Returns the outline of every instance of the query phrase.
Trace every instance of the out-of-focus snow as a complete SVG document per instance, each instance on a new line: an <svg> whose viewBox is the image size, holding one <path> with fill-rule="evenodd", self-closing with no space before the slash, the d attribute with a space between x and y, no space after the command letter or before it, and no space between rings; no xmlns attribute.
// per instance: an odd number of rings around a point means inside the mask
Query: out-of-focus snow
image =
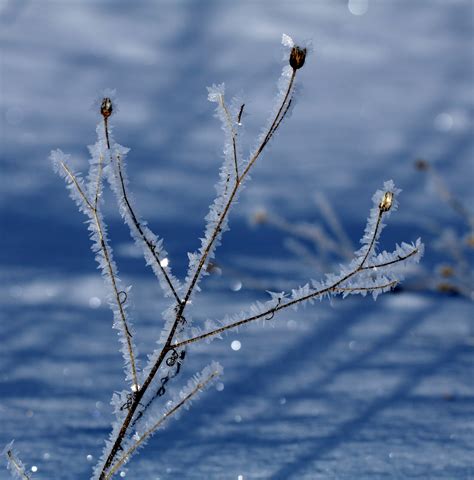
<svg viewBox="0 0 474 480"><path fill-rule="evenodd" d="M300 72L298 103L253 174L230 220L231 229L217 253L217 262L233 259L242 268L285 283L285 290L310 279L312 268L287 255L278 236L249 229L243 219L260 204L286 217L311 221L318 216L313 203L314 192L324 192L354 241L361 236L372 192L388 177L403 189L399 210L384 233L383 248L391 249L398 240L415 241L433 222L453 222L452 212L425 188L421 174L413 170L413 159L422 156L434 164L457 197L472 206L473 144L472 4L469 0L423 1L173 2L69 2L9 0L0 3L0 210L2 217L0 269L0 446L14 438L25 464L37 467L35 478L87 478L109 433L111 393L125 387L104 286L94 264L83 220L50 168L49 151L55 147L71 153L71 166L85 172L88 144L94 143L97 114L88 107L104 88L116 88L121 108L113 118L115 140L132 148L128 158L129 177L139 211L166 242L170 262L178 276L184 277L188 251L196 250L222 159L222 132L207 98L206 86L225 82L229 98L241 92L245 103L243 153L249 152L268 115L281 69L281 34L286 31L296 43L311 39L315 49ZM189 349L182 382L215 358L226 368L222 383L204 394L191 411L157 435L131 464L126 478L246 479L391 478L468 478L473 475L474 415L472 303L464 299L402 292L373 301L356 297L286 313L262 326L248 327L212 343ZM133 284L134 316L139 352L152 352L162 326L158 287L135 255L111 195L105 196L106 213L116 257L125 284ZM224 275L203 280L204 294L195 297L194 324L240 311L267 294L250 291L244 278L236 290ZM433 249L428 238L423 238L428 247L423 262L430 263Z"/></svg>

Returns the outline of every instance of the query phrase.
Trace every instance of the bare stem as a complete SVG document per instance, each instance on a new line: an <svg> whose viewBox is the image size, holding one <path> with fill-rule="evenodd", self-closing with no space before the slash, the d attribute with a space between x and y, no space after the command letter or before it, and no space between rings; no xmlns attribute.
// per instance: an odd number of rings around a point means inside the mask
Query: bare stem
<svg viewBox="0 0 474 480"><path fill-rule="evenodd" d="M175 413L187 402L201 390L218 375L218 372L214 372L205 379L196 385L192 391L166 412L162 416L155 424L142 434L136 442L122 455L105 476L105 480L109 480L128 459L133 453L146 440L170 417Z"/></svg>
<svg viewBox="0 0 474 480"><path fill-rule="evenodd" d="M108 127L108 117L104 116L104 126L106 139L107 145L108 150L110 150L109 132Z"/></svg>

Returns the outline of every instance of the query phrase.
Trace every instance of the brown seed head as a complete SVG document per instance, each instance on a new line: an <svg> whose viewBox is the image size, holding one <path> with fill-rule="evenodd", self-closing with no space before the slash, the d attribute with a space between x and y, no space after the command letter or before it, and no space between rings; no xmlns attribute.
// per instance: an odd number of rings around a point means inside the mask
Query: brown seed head
<svg viewBox="0 0 474 480"><path fill-rule="evenodd" d="M105 97L102 101L100 110L102 115L105 119L111 116L113 111L113 107L111 99L109 97Z"/></svg>
<svg viewBox="0 0 474 480"><path fill-rule="evenodd" d="M382 212L387 212L391 209L393 200L393 193L389 191L387 193L386 191L379 205L379 210Z"/></svg>
<svg viewBox="0 0 474 480"><path fill-rule="evenodd" d="M301 48L297 46L293 46L291 51L289 60L290 66L295 70L299 69L304 66L307 50L306 48Z"/></svg>

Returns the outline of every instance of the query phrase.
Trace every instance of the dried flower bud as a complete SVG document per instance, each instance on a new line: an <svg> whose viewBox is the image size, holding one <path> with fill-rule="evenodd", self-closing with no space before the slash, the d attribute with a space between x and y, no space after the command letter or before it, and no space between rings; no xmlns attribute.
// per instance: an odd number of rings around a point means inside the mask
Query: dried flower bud
<svg viewBox="0 0 474 480"><path fill-rule="evenodd" d="M455 273L453 267L449 265L442 265L438 267L438 269L440 276L447 278L452 277L454 274Z"/></svg>
<svg viewBox="0 0 474 480"><path fill-rule="evenodd" d="M301 48L297 46L293 46L291 51L289 60L290 66L295 70L299 69L304 66L307 50L306 48Z"/></svg>
<svg viewBox="0 0 474 480"><path fill-rule="evenodd" d="M113 109L112 102L110 98L109 97L105 97L102 101L100 110L103 117L106 118L110 117L112 115Z"/></svg>
<svg viewBox="0 0 474 480"><path fill-rule="evenodd" d="M386 191L379 205L379 210L382 212L388 212L391 208L393 200L393 193L389 191L387 193Z"/></svg>

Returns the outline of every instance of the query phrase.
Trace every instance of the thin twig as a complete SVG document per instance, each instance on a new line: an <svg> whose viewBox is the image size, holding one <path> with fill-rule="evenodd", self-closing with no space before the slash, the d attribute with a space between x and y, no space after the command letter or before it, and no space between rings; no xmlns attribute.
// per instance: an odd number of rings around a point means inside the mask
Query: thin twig
<svg viewBox="0 0 474 480"><path fill-rule="evenodd" d="M370 291L370 292L378 290L383 290L383 289L395 287L398 283L398 282L399 281L395 280L385 284L372 286L370 287L338 287L334 289L335 291L340 292L357 292Z"/></svg>
<svg viewBox="0 0 474 480"><path fill-rule="evenodd" d="M100 153L99 158L99 163L98 167L99 173L98 171L96 190L94 205L94 210L97 210L98 206L99 194L100 194L101 182L103 163L103 157Z"/></svg>
<svg viewBox="0 0 474 480"><path fill-rule="evenodd" d="M68 176L75 186L78 192L81 196L85 203L89 208L91 211L95 211L93 206L85 194L82 190L77 179L66 164L62 161L60 161L62 167Z"/></svg>
<svg viewBox="0 0 474 480"><path fill-rule="evenodd" d="M371 241L369 245L365 254L365 255L360 263L358 270L362 269L364 266L365 261L366 261L370 254L372 249L376 243L378 231L380 227L381 220L383 215L383 211L379 208L378 216L374 232L374 235L372 236Z"/></svg>
<svg viewBox="0 0 474 480"><path fill-rule="evenodd" d="M108 150L110 150L109 132L108 125L108 117L106 116L104 116L104 126L106 138L107 146Z"/></svg>
<svg viewBox="0 0 474 480"><path fill-rule="evenodd" d="M16 470L17 474L20 475L23 480L30 480L31 477L29 476L28 475L17 461L14 454L13 454L12 450L9 450L5 453L7 453L8 460L13 466Z"/></svg>
<svg viewBox="0 0 474 480"><path fill-rule="evenodd" d="M162 265L159 255L156 250L155 246L147 237L136 215L133 210L127 194L125 183L122 170L122 161L120 155L117 155L117 160L118 170L122 194L125 203L135 227L144 243L154 258L164 277L177 303L180 304L181 300L166 270Z"/></svg>
<svg viewBox="0 0 474 480"><path fill-rule="evenodd" d="M224 95L220 93L219 97L221 105L225 113L229 127L231 131L232 142L233 150L233 155L236 183L239 180L238 161L236 143L236 137L237 135L234 129L233 122L232 118L224 101Z"/></svg>
<svg viewBox="0 0 474 480"><path fill-rule="evenodd" d="M276 312L287 308L308 300L316 298L334 291L342 292L345 291L372 291L385 288L394 287L398 282L394 281L383 285L368 287L343 287L342 284L362 271L377 268L381 268L393 264L400 263L419 252L416 247L412 252L393 261L375 265L367 266L363 266L366 260L366 256L358 267L331 285L319 290L312 292L305 296L298 299L292 300L286 303L279 303L278 305L258 314L191 338L170 345L170 349L176 349L222 333L226 331L268 316L270 314L273 316ZM377 236L378 230L380 227L380 221L378 221L374 232L373 239Z"/></svg>
<svg viewBox="0 0 474 480"><path fill-rule="evenodd" d="M241 123L241 120L243 113L245 105L246 104L242 104L240 108L239 112L237 116L237 122L240 126Z"/></svg>
<svg viewBox="0 0 474 480"><path fill-rule="evenodd" d="M278 128L280 124L287 114L292 102L292 98L290 98L286 107L284 111L279 120L272 131L271 132L269 139L269 141Z"/></svg>
<svg viewBox="0 0 474 480"><path fill-rule="evenodd" d="M131 340L132 335L129 329L123 304L120 298L121 293L118 289L111 261L102 226L97 211L94 211L94 218L99 235L100 244L107 266L108 273L110 277L115 299L119 312L122 324L123 327L126 333L126 339L132 373L133 384L138 386L138 382L135 358L133 351L133 346Z"/></svg>
<svg viewBox="0 0 474 480"><path fill-rule="evenodd" d="M126 333L127 348L131 367L133 384L138 386L138 381L135 358L133 350L133 346L131 340L130 340L132 336L129 330L123 305L123 303L120 298L121 293L118 289L108 249L105 240L102 224L99 217L97 203L96 201L95 208L88 199L82 190L77 179L64 162L60 162L64 169L88 207L94 220L99 237L99 241L102 252L107 265L108 274L110 278L116 303L118 308L123 327ZM98 182L100 182L100 177L102 170L100 167L98 174L99 175Z"/></svg>
<svg viewBox="0 0 474 480"><path fill-rule="evenodd" d="M394 264L398 263L407 259L413 256L418 253L418 249L416 248L413 250L408 254L403 256L399 256L397 259L390 261L378 264L369 265L364 267L361 267L360 270L369 270L381 268Z"/></svg>
<svg viewBox="0 0 474 480"><path fill-rule="evenodd" d="M161 418L151 427L142 434L139 438L118 460L109 471L105 477L105 480L109 480L128 459L133 452L150 436L170 417L175 413L187 402L217 376L218 376L218 372L213 372L204 380L196 385L193 390L176 404L169 410L163 414Z"/></svg>

